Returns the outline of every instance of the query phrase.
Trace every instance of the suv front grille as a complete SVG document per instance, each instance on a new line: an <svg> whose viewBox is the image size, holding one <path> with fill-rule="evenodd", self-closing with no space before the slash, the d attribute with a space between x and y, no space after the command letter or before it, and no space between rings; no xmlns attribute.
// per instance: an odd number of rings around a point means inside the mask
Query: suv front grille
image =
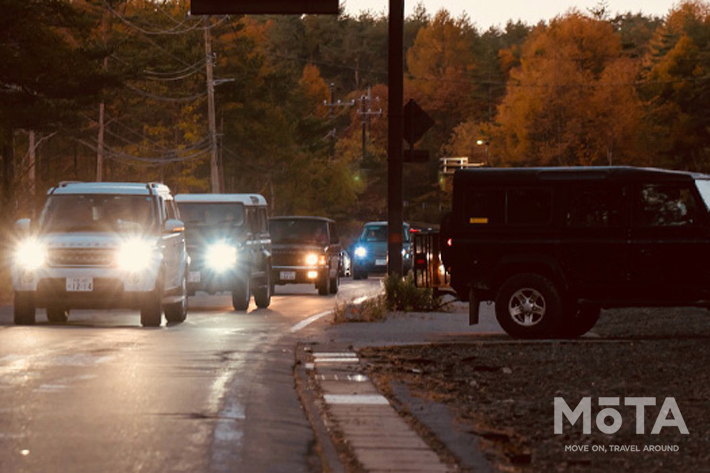
<svg viewBox="0 0 710 473"><path fill-rule="evenodd" d="M304 266L307 252L300 250L273 250L272 255L272 266Z"/></svg>
<svg viewBox="0 0 710 473"><path fill-rule="evenodd" d="M48 259L49 265L57 267L66 266L111 266L114 262L114 250L102 248L53 248L49 250Z"/></svg>

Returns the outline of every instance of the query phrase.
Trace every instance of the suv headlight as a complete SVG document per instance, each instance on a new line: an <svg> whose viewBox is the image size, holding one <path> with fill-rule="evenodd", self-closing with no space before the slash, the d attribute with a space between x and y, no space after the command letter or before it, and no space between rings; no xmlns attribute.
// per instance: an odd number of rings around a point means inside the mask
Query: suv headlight
<svg viewBox="0 0 710 473"><path fill-rule="evenodd" d="M205 261L208 267L216 271L221 272L233 268L237 261L237 248L224 242L211 244L208 248L205 255Z"/></svg>
<svg viewBox="0 0 710 473"><path fill-rule="evenodd" d="M35 270L44 265L46 260L46 248L44 244L34 239L29 239L20 243L16 249L14 257L15 263L20 267L27 270Z"/></svg>
<svg viewBox="0 0 710 473"><path fill-rule="evenodd" d="M305 261L307 266L325 265L326 264L326 260L325 255L319 255L315 253L310 253L306 255Z"/></svg>
<svg viewBox="0 0 710 473"><path fill-rule="evenodd" d="M360 246L355 249L354 253L356 257L363 258L367 255L367 251L365 247Z"/></svg>
<svg viewBox="0 0 710 473"><path fill-rule="evenodd" d="M132 272L137 272L145 270L150 266L154 259L154 251L155 247L152 243L142 239L136 238L122 242L116 253L116 264L120 269Z"/></svg>

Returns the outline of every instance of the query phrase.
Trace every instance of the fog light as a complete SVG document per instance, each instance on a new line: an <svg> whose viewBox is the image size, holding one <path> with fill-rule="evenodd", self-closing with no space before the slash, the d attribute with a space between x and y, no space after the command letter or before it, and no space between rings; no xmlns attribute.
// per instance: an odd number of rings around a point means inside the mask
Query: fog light
<svg viewBox="0 0 710 473"><path fill-rule="evenodd" d="M308 271L307 274L307 278L310 279L316 279L318 276L318 272L316 271Z"/></svg>

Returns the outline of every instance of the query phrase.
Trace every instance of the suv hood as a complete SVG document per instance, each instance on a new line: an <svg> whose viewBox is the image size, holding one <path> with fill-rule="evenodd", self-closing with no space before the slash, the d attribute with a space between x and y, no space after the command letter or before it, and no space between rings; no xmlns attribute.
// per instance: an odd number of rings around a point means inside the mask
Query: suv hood
<svg viewBox="0 0 710 473"><path fill-rule="evenodd" d="M128 235L122 235L86 232L77 232L75 233L50 233L42 235L40 238L50 248L117 248Z"/></svg>

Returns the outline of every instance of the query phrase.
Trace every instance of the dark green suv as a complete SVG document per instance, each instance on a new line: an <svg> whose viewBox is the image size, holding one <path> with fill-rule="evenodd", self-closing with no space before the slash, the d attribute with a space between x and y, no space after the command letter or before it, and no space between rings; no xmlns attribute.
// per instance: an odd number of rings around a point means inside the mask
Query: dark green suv
<svg viewBox="0 0 710 473"><path fill-rule="evenodd" d="M442 258L451 275L451 285L462 299L470 301L472 323L477 321L479 301L494 301L497 319L506 332L516 337L576 337L590 330L599 318L600 308L651 306L710 306L710 176L685 172L627 167L482 169L457 171L454 177L452 213L441 223Z"/></svg>

